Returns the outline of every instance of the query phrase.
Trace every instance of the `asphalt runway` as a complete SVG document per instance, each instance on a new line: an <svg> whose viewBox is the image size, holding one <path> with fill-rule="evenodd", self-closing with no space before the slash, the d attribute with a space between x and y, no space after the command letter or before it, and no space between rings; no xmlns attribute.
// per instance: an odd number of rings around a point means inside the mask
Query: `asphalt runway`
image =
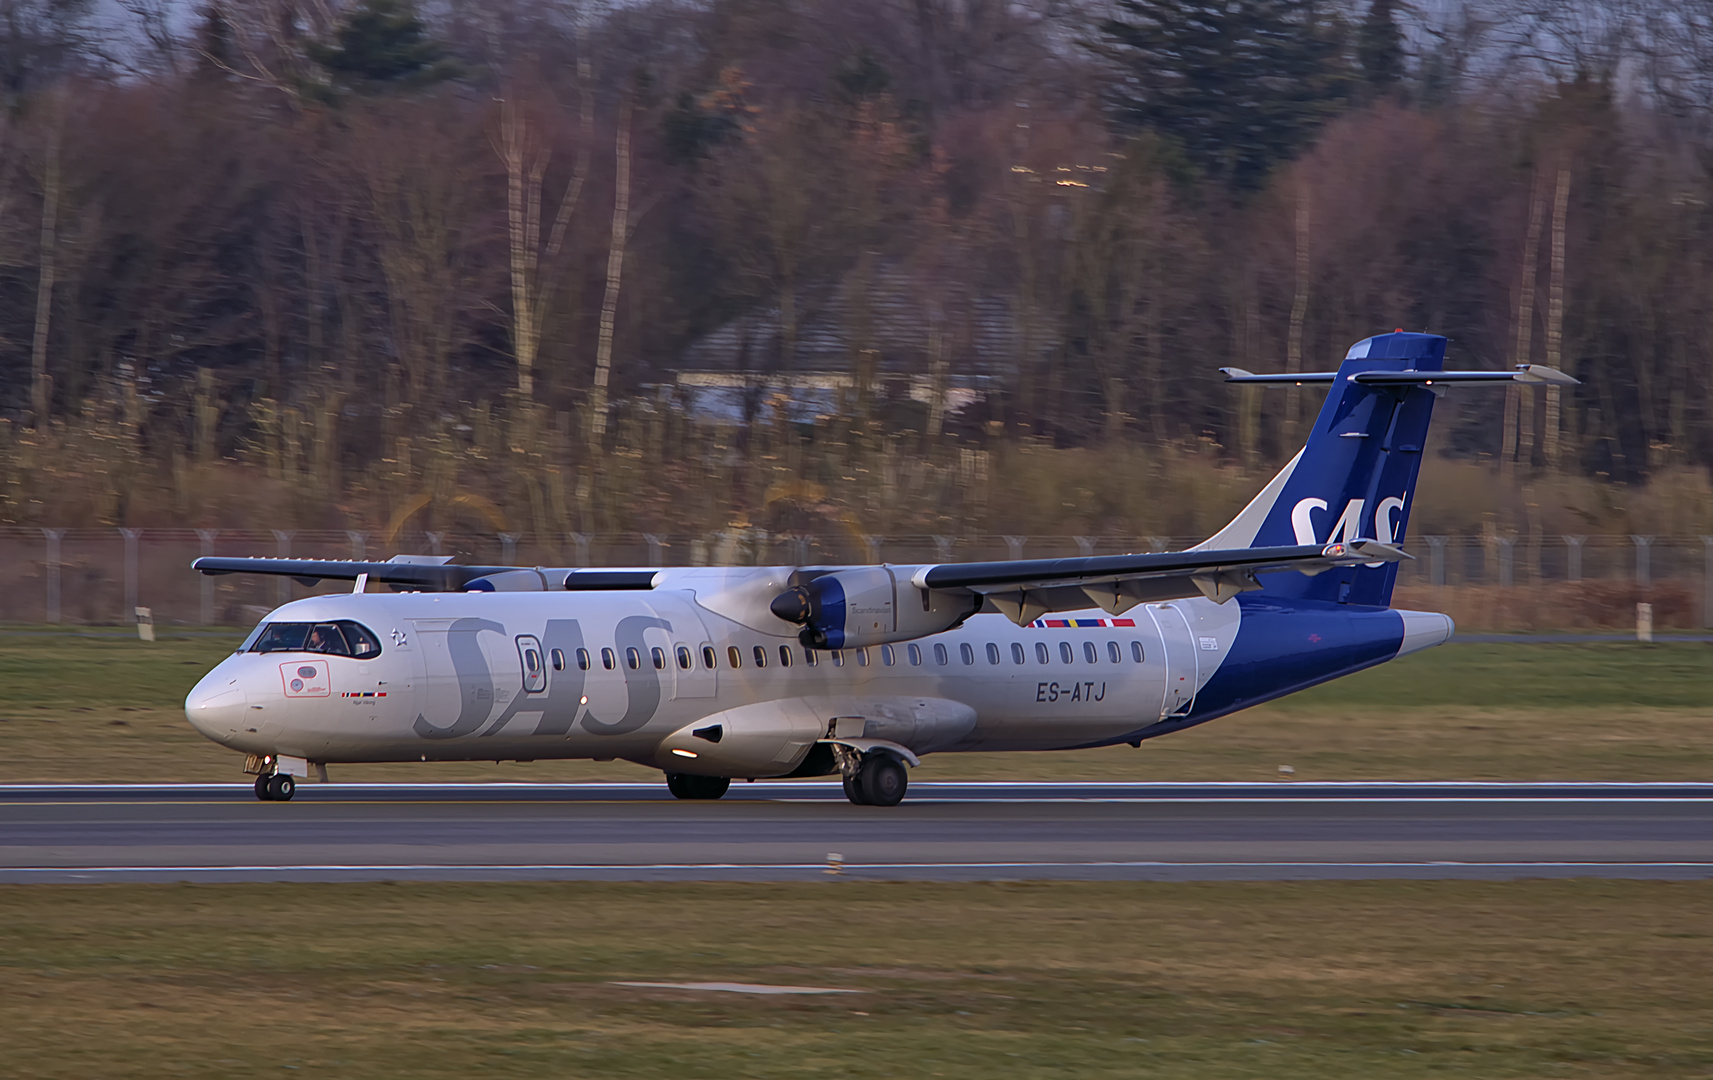
<svg viewBox="0 0 1713 1080"><path fill-rule="evenodd" d="M292 803L257 802L249 785L0 785L0 882L457 880L826 880L835 878L957 880L1229 880L1578 877L1688 879L1713 877L1713 784L1399 784L916 783L901 807L850 806L836 782L741 783L719 802L679 802L659 784L303 784Z"/></svg>

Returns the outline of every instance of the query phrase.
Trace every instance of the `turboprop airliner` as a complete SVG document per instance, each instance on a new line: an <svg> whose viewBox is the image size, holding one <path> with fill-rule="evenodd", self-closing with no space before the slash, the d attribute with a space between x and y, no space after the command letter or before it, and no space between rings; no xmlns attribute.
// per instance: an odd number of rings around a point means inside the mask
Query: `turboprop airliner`
<svg viewBox="0 0 1713 1080"><path fill-rule="evenodd" d="M1445 337L1398 332L1359 341L1336 371L1270 376L1223 368L1232 383L1327 384L1329 393L1305 445L1230 523L1205 542L1180 552L980 563L590 569L464 565L406 555L384 562L204 557L192 565L205 574L252 572L354 582L353 592L315 596L278 607L187 696L188 722L213 741L243 754L260 799L289 801L300 778L326 779L328 764L450 760L623 759L662 770L672 796L717 800L735 779L840 776L851 803L889 807L904 798L908 772L930 754L1136 745L1449 640L1454 626L1446 615L1389 608L1434 400L1448 385L1575 384L1560 371L1531 365L1503 371L1444 371Z"/></svg>

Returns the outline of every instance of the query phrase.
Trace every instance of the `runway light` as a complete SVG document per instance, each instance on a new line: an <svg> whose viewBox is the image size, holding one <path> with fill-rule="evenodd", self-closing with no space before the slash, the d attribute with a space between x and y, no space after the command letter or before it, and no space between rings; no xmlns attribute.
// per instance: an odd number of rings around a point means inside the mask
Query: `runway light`
<svg viewBox="0 0 1713 1080"><path fill-rule="evenodd" d="M699 756L696 752L675 748L671 749L672 754L686 758L694 759Z"/></svg>

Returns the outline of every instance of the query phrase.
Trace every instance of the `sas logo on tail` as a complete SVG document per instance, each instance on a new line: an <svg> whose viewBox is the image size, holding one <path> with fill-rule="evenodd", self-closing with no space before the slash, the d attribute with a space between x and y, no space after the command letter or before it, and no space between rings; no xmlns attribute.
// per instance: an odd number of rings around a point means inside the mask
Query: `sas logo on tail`
<svg viewBox="0 0 1713 1080"><path fill-rule="evenodd" d="M1291 512L1291 522L1297 545L1315 545L1340 541L1346 543L1363 538L1361 526L1366 499L1354 499L1347 502L1339 516L1323 534L1316 527L1314 513L1329 511L1327 500L1312 497L1297 501ZM1389 497L1379 500L1375 513L1373 538L1388 544L1395 542L1405 506L1405 499L1401 497Z"/></svg>

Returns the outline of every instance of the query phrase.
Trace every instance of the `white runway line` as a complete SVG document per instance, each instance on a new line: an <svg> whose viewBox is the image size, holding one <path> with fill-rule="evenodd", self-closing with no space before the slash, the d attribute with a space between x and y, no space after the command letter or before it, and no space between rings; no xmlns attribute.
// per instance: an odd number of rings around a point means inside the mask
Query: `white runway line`
<svg viewBox="0 0 1713 1080"><path fill-rule="evenodd" d="M1337 862L1307 861L1191 862L1149 861L1042 861L842 863L844 871L883 870L1085 869L1237 870L1332 869L1470 869L1713 870L1713 862L1477 861L1432 860ZM798 863L695 863L471 864L467 863L359 864L257 864L133 866L50 866L0 867L0 874L256 873L271 872L363 873L386 872L575 872L688 871L827 871L826 862Z"/></svg>
<svg viewBox="0 0 1713 1080"><path fill-rule="evenodd" d="M636 988L665 989L767 995L811 995L858 994L866 991L854 989L720 982L690 982L682 983L623 981L613 981L609 985Z"/></svg>

